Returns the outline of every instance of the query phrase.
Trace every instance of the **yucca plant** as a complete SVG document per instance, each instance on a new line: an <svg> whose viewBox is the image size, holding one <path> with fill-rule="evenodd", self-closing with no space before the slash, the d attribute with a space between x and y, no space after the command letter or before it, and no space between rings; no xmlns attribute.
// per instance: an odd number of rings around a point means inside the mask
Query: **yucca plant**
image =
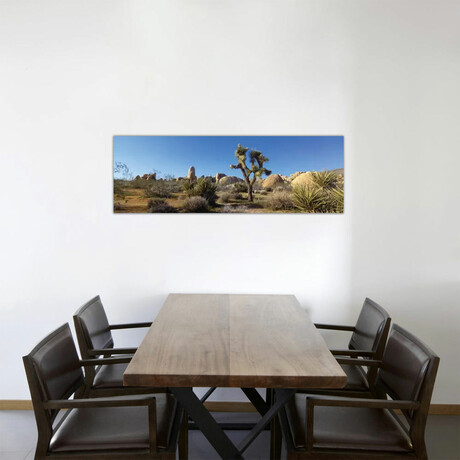
<svg viewBox="0 0 460 460"><path fill-rule="evenodd" d="M342 188L337 188L330 191L330 196L336 213L343 213L344 211L344 189Z"/></svg>
<svg viewBox="0 0 460 460"><path fill-rule="evenodd" d="M324 170L319 172L318 171L312 172L312 180L314 185L319 188L324 189L332 189L337 187L338 183L338 176L335 172L331 171Z"/></svg>
<svg viewBox="0 0 460 460"><path fill-rule="evenodd" d="M212 206L216 203L217 197L216 190L217 192L217 186L208 180L201 178L196 182L187 180L182 185L183 190L188 198L195 196L200 196L206 199L208 203Z"/></svg>
<svg viewBox="0 0 460 460"><path fill-rule="evenodd" d="M296 186L293 190L293 201L295 206L302 211L312 213L318 213L325 212L325 204L326 206L324 194L321 189L304 186Z"/></svg>

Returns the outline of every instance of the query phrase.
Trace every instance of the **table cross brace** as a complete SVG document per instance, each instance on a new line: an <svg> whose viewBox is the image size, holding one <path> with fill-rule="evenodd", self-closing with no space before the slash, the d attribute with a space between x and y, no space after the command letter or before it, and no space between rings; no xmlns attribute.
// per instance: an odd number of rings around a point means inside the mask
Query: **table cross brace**
<svg viewBox="0 0 460 460"><path fill-rule="evenodd" d="M185 409L220 456L223 460L238 460L243 459L242 454L254 440L265 428L295 392L294 389L276 389L276 398L272 406L268 406L255 389L249 388L242 389L252 402L256 401L256 407L262 416L258 422L252 429L237 448L222 429L190 387L170 387L171 392Z"/></svg>

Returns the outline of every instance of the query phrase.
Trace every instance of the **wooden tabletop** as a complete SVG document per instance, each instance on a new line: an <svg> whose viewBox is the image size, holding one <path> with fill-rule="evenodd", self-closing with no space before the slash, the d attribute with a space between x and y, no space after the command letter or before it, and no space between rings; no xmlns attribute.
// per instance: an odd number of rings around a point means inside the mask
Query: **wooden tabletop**
<svg viewBox="0 0 460 460"><path fill-rule="evenodd" d="M346 383L346 376L328 349L324 341L308 315L300 306L294 295L170 294L124 373L124 384L134 386L203 387L211 386L226 387L297 388L342 388Z"/></svg>

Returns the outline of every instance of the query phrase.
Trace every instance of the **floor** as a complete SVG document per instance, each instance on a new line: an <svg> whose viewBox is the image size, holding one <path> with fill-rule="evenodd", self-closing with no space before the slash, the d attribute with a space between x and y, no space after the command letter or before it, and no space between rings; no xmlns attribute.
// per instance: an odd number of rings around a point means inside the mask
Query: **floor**
<svg viewBox="0 0 460 460"><path fill-rule="evenodd" d="M0 460L32 460L34 456L34 451L36 440L36 426L32 411L0 411ZM429 416L426 433L426 440L429 460L460 460L460 416ZM206 460L219 459L215 452L200 432L192 430L189 435L189 460ZM245 460L269 460L269 432L263 432L245 453ZM255 414L237 414L221 413L213 415L220 421L254 421ZM232 440L237 443L245 436L246 432L231 431L227 433Z"/></svg>

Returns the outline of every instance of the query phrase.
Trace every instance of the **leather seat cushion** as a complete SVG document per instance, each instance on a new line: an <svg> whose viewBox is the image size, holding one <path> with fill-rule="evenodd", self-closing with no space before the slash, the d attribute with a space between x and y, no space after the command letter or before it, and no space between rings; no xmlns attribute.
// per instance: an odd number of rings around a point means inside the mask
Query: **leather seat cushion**
<svg viewBox="0 0 460 460"><path fill-rule="evenodd" d="M149 449L149 434L148 411L147 406L134 407L96 408L72 409L52 439L50 446L50 452L83 451L117 449ZM157 436L157 447L162 448L168 447L174 412L176 407L176 402L172 395L166 394L156 394Z"/></svg>
<svg viewBox="0 0 460 460"><path fill-rule="evenodd" d="M123 374L127 367L129 363L123 363L119 364L102 365L98 368L93 384L93 388L104 388L123 387Z"/></svg>
<svg viewBox="0 0 460 460"><path fill-rule="evenodd" d="M363 374L357 366L351 365L341 365L342 369L343 369L347 376L347 382L346 386L338 391L350 390L357 391L369 391L369 387L366 379ZM309 388L311 389L299 389L297 393L315 393L315 389ZM319 390L324 392L324 389Z"/></svg>
<svg viewBox="0 0 460 460"><path fill-rule="evenodd" d="M398 423L386 409L378 409L316 406L314 412L314 448L320 448L369 450L399 452L405 452L414 450L409 438ZM294 443L296 448L305 448L306 394L297 394L289 403L287 409L289 423Z"/></svg>
<svg viewBox="0 0 460 460"><path fill-rule="evenodd" d="M96 373L93 383L93 388L98 389L114 388L118 388L123 387L123 374L127 367L129 363L123 363L119 364L104 365L100 366ZM155 387L147 390L156 393L162 393L167 392L167 389L164 387ZM121 357L125 357L125 355L119 355ZM129 386L125 388L129 391ZM128 357L131 355L126 355Z"/></svg>
<svg viewBox="0 0 460 460"><path fill-rule="evenodd" d="M363 374L358 366L350 365L341 365L342 369L343 369L347 376L347 383L344 388L345 390L364 391L368 391L369 389L367 382Z"/></svg>

